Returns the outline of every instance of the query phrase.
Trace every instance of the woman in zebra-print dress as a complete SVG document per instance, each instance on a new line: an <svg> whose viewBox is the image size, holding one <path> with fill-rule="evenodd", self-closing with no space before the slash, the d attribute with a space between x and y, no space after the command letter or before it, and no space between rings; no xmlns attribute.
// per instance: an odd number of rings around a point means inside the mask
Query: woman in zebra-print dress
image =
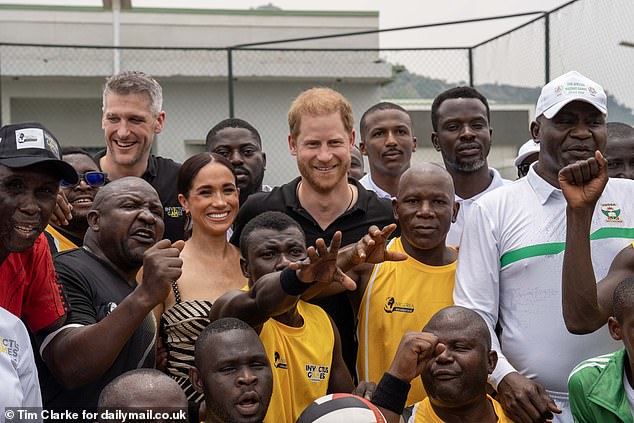
<svg viewBox="0 0 634 423"><path fill-rule="evenodd" d="M192 157L183 163L178 177L179 200L186 211L191 227L191 234L181 254L183 261L182 276L172 283L172 291L162 306L160 321L161 339L168 353L166 371L184 390L190 402L190 410L194 412L204 395L195 391L188 378L188 373L194 362L194 344L199 334L209 322L208 313L214 300L229 290L245 287L247 281L240 270L240 251L227 241L227 232L237 215L239 204L239 194L232 165L222 156L211 153L202 153Z"/></svg>

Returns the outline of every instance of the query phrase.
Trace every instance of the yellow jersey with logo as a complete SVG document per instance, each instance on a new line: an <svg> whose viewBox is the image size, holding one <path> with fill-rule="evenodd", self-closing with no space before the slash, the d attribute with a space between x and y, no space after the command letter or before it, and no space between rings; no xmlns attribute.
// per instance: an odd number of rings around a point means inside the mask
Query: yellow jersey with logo
<svg viewBox="0 0 634 423"><path fill-rule="evenodd" d="M357 358L357 369L359 380L372 381L378 383L384 372L388 370L404 333L408 331L420 331L437 311L454 303L452 298L456 265L456 261L445 266L430 266L422 263L409 256L407 260L398 262L386 262L375 265L363 296L359 309L357 334L359 342ZM420 378L416 378L411 383L407 404L411 404L420 401L426 397ZM387 248L392 251L405 253L400 237L392 240Z"/></svg>
<svg viewBox="0 0 634 423"><path fill-rule="evenodd" d="M424 398L426 399L414 405L412 412L412 416L407 420L407 423L443 423L443 420L440 419L434 411L428 398ZM506 416L502 408L501 404L487 394L488 399L492 404L499 423L514 423L510 418Z"/></svg>
<svg viewBox="0 0 634 423"><path fill-rule="evenodd" d="M46 225L45 231L51 235L54 239L58 252L60 252L72 249L79 248L74 243L50 225Z"/></svg>
<svg viewBox="0 0 634 423"><path fill-rule="evenodd" d="M327 394L334 346L334 334L331 322L327 314L319 307L300 300L297 304L297 308L304 321L303 326L298 328L287 326L271 318L264 324L260 333L260 337L270 361L273 373L273 392L265 421L273 423L294 423L306 407L316 399Z"/></svg>

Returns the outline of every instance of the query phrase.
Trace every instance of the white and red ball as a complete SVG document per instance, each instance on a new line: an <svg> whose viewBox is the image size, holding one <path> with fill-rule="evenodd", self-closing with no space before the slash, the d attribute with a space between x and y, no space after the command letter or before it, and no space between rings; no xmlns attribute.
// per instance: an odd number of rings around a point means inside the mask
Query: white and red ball
<svg viewBox="0 0 634 423"><path fill-rule="evenodd" d="M296 422L298 423L385 423L386 419L375 405L363 398L351 394L339 393L324 396L316 400L305 409Z"/></svg>

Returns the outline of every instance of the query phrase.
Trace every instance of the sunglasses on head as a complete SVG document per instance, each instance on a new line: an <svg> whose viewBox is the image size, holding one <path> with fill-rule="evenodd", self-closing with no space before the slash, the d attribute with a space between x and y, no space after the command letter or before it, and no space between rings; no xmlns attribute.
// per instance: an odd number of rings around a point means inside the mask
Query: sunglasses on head
<svg viewBox="0 0 634 423"><path fill-rule="evenodd" d="M86 184L92 187L100 187L105 185L108 181L106 173L98 171L92 171L84 173L78 173L78 183L71 183L65 180L61 179L61 186L67 188L71 188L75 187L79 185L82 179L86 182Z"/></svg>

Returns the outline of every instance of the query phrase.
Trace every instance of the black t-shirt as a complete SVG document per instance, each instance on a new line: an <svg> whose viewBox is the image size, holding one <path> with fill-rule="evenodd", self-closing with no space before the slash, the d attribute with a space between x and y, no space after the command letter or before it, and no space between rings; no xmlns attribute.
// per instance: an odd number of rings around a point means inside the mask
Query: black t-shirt
<svg viewBox="0 0 634 423"><path fill-rule="evenodd" d="M55 268L67 298L69 309L65 326L84 326L96 323L103 319L128 295L134 290L111 266L83 248L60 252L54 259ZM70 391L59 385L46 366L38 366L43 400L45 408L91 408L96 407L99 395L104 386L121 374L137 368L153 368L155 359L155 345L156 326L154 316L150 312L125 345L111 367L97 381ZM67 357L68 360L83 360L81 351L75 351L76 356ZM37 338L39 344L48 340L47 335L38 333ZM102 335L108 337L107 332Z"/></svg>
<svg viewBox="0 0 634 423"><path fill-rule="evenodd" d="M184 239L185 224L186 222L185 212L178 200L178 192L177 183L179 170L181 165L169 159L153 155L149 155L148 164L146 171L141 177L146 181L153 186L159 195L160 200L164 208L164 216L165 230L164 237L173 242ZM107 153L105 149L95 155L95 159L99 164L99 160Z"/></svg>
<svg viewBox="0 0 634 423"><path fill-rule="evenodd" d="M266 211L278 211L283 212L297 221L305 232L307 246L315 245L317 238L323 238L328 245L337 230L342 232L342 246L355 243L366 234L370 226L375 225L381 228L395 222L392 207L390 200L380 198L373 192L367 190L354 179L349 178L348 182L356 186L358 191L358 199L354 206L339 217L324 230L308 212L301 205L297 196L297 187L301 178L299 177L282 186L273 188L272 192L252 194L240 209L235 221L231 242L238 247L241 233L245 225L254 217ZM356 375L356 360L357 342L355 336L355 317L347 295L345 293L314 301L330 314L337 326L341 336L342 343L343 357L352 375ZM395 230L394 236L398 235Z"/></svg>

